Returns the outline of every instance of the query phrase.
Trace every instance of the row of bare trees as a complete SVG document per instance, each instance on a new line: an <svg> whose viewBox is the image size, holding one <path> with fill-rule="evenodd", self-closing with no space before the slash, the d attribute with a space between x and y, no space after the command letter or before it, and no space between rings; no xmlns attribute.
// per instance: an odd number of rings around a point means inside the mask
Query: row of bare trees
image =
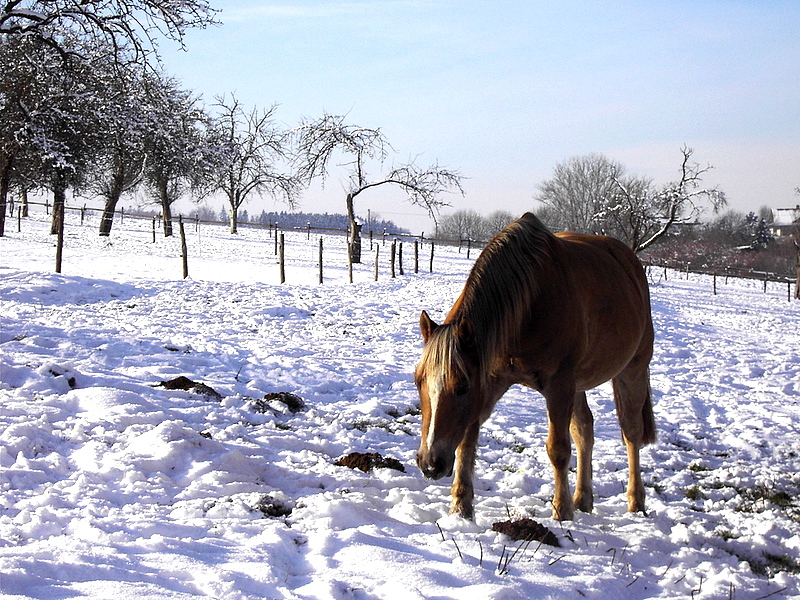
<svg viewBox="0 0 800 600"><path fill-rule="evenodd" d="M349 125L343 116L325 114L317 119L304 119L297 128L281 129L274 120L275 109L246 108L234 95L217 97L210 108L203 107L201 99L161 71L156 57L159 34L182 43L185 29L215 24L215 13L204 0L10 0L0 7L0 230L2 236L8 195L12 189L24 197L31 190L53 193L55 232L68 191L102 197L105 205L99 234L110 235L117 204L123 194L142 189L161 209L165 236L172 235L171 205L189 193L197 199L216 193L227 199L232 233L236 233L239 209L254 195L270 195L294 208L304 187L316 178L326 178L336 159L342 156L351 179L344 199L350 223L354 263L360 260L360 224L356 218L354 199L365 191L385 184L400 187L411 203L425 208L433 217L445 202L443 192L461 192L461 174L434 164L422 167L412 161L385 169L393 149L381 130Z"/></svg>
<svg viewBox="0 0 800 600"><path fill-rule="evenodd" d="M541 183L535 198L543 206L536 212L551 228L586 233L603 233L625 241L635 252L641 252L673 230L677 224L695 221L707 204L716 212L726 204L725 194L717 188L706 188L701 185L703 176L711 167L703 167L692 160L694 150L683 146L678 179L657 188L649 178L627 174L623 165L598 154L574 157L557 165L552 178Z"/></svg>

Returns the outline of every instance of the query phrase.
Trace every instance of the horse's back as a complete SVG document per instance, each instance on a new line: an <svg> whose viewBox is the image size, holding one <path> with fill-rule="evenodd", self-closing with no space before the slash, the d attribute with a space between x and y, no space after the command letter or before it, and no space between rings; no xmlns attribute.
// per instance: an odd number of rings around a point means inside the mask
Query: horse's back
<svg viewBox="0 0 800 600"><path fill-rule="evenodd" d="M653 335L648 284L644 269L635 254L619 240L605 236L565 233L557 234L560 269L570 296L569 302L580 329L576 343L583 351L576 374L583 388L588 389L608 380L634 360L648 363L652 354Z"/></svg>

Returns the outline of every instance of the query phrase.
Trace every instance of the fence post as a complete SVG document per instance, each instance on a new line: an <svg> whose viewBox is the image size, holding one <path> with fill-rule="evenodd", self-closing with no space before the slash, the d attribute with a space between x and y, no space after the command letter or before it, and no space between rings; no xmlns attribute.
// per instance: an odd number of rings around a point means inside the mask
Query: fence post
<svg viewBox="0 0 800 600"><path fill-rule="evenodd" d="M391 278L395 278L395 271L396 249L396 240L394 240L390 247L390 274Z"/></svg>
<svg viewBox="0 0 800 600"><path fill-rule="evenodd" d="M86 205L84 204L81 208L80 212L81 226L85 225L84 224L84 220L85 216Z"/></svg>
<svg viewBox="0 0 800 600"><path fill-rule="evenodd" d="M374 274L374 281L378 282L379 262L380 245L376 245L375 250Z"/></svg>
<svg viewBox="0 0 800 600"><path fill-rule="evenodd" d="M470 259L471 249L471 238L468 238L467 241L467 259Z"/></svg>
<svg viewBox="0 0 800 600"><path fill-rule="evenodd" d="M347 246L347 253L348 273L349 283L352 284L353 282L353 267L351 249L351 244L348 239Z"/></svg>
<svg viewBox="0 0 800 600"><path fill-rule="evenodd" d="M434 248L434 243L435 242L431 241L431 248L430 257L429 272L432 273L433 271Z"/></svg>
<svg viewBox="0 0 800 600"><path fill-rule="evenodd" d="M274 255L278 255L278 236L277 221L275 224L274 249Z"/></svg>
<svg viewBox="0 0 800 600"><path fill-rule="evenodd" d="M419 244L418 240L414 240L414 273L416 274L418 273L419 251Z"/></svg>
<svg viewBox="0 0 800 600"><path fill-rule="evenodd" d="M404 276L403 257L403 243L401 240L399 243L398 254L399 275Z"/></svg>
<svg viewBox="0 0 800 600"><path fill-rule="evenodd" d="M17 221L18 231L16 232L20 233L21 231L21 219L23 211L23 207L20 205L19 207L18 205L17 216Z"/></svg>
<svg viewBox="0 0 800 600"><path fill-rule="evenodd" d="M717 273L716 270L713 274L713 295L717 295Z"/></svg>
<svg viewBox="0 0 800 600"><path fill-rule="evenodd" d="M279 265L280 284L285 283L285 245L284 234L280 233L280 238L278 247ZM276 225L276 244L278 238L277 229Z"/></svg>
<svg viewBox="0 0 800 600"><path fill-rule="evenodd" d="M124 208L123 206L120 210L120 224L121 226L124 222Z"/></svg>
<svg viewBox="0 0 800 600"><path fill-rule="evenodd" d="M321 236L319 239L319 284L323 284L323 239ZM310 234L310 227L309 229L309 236Z"/></svg>
<svg viewBox="0 0 800 600"><path fill-rule="evenodd" d="M310 236L311 226L310 222L307 222L307 240L310 240Z"/></svg>
<svg viewBox="0 0 800 600"><path fill-rule="evenodd" d="M766 293L767 291L768 274L765 273L764 275L763 286L763 292Z"/></svg>
<svg viewBox="0 0 800 600"><path fill-rule="evenodd" d="M179 232L181 240L181 249L183 269L183 277L184 279L188 278L188 256L186 240L184 226L182 218L182 215L179 215Z"/></svg>
<svg viewBox="0 0 800 600"><path fill-rule="evenodd" d="M152 243L156 244L156 218L157 217L153 216L152 221Z"/></svg>

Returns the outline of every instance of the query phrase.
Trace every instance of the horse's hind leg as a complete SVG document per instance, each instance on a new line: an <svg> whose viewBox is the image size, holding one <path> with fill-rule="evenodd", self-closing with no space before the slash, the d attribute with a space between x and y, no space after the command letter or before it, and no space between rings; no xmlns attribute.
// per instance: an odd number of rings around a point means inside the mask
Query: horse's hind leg
<svg viewBox="0 0 800 600"><path fill-rule="evenodd" d="M575 507L584 512L591 512L593 508L592 469L592 454L594 442L594 420L588 405L585 392L578 392L575 397L570 427L570 431L576 446L577 456L577 479L574 500Z"/></svg>
<svg viewBox="0 0 800 600"><path fill-rule="evenodd" d="M635 366L630 365L612 380L618 415L627 450L629 467L629 477L627 490L628 508L629 512L645 512L645 492L640 469L640 447L655 440L655 425L653 415L647 364Z"/></svg>

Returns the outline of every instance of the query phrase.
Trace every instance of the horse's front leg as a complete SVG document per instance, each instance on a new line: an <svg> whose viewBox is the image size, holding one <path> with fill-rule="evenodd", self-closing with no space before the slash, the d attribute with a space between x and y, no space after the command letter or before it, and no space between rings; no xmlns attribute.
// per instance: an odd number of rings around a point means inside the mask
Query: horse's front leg
<svg viewBox="0 0 800 600"><path fill-rule="evenodd" d="M572 520L574 516L574 505L569 486L568 477L568 470L571 457L570 423L572 418L574 395L574 387L573 390L560 391L555 393L549 393L545 396L547 405L549 424L549 430L546 447L554 470L555 486L555 491L553 503L554 509L554 518L558 520Z"/></svg>
<svg viewBox="0 0 800 600"><path fill-rule="evenodd" d="M456 451L456 457L454 471L454 478L451 490L451 503L450 514L456 514L471 521L474 517L473 500L474 496L473 475L480 424L476 422L467 429Z"/></svg>
<svg viewBox="0 0 800 600"><path fill-rule="evenodd" d="M588 405L585 392L578 392L575 397L570 429L577 451L577 477L575 491L573 498L575 507L583 512L592 512L593 506L592 475L592 454L594 442L594 420L590 409Z"/></svg>

